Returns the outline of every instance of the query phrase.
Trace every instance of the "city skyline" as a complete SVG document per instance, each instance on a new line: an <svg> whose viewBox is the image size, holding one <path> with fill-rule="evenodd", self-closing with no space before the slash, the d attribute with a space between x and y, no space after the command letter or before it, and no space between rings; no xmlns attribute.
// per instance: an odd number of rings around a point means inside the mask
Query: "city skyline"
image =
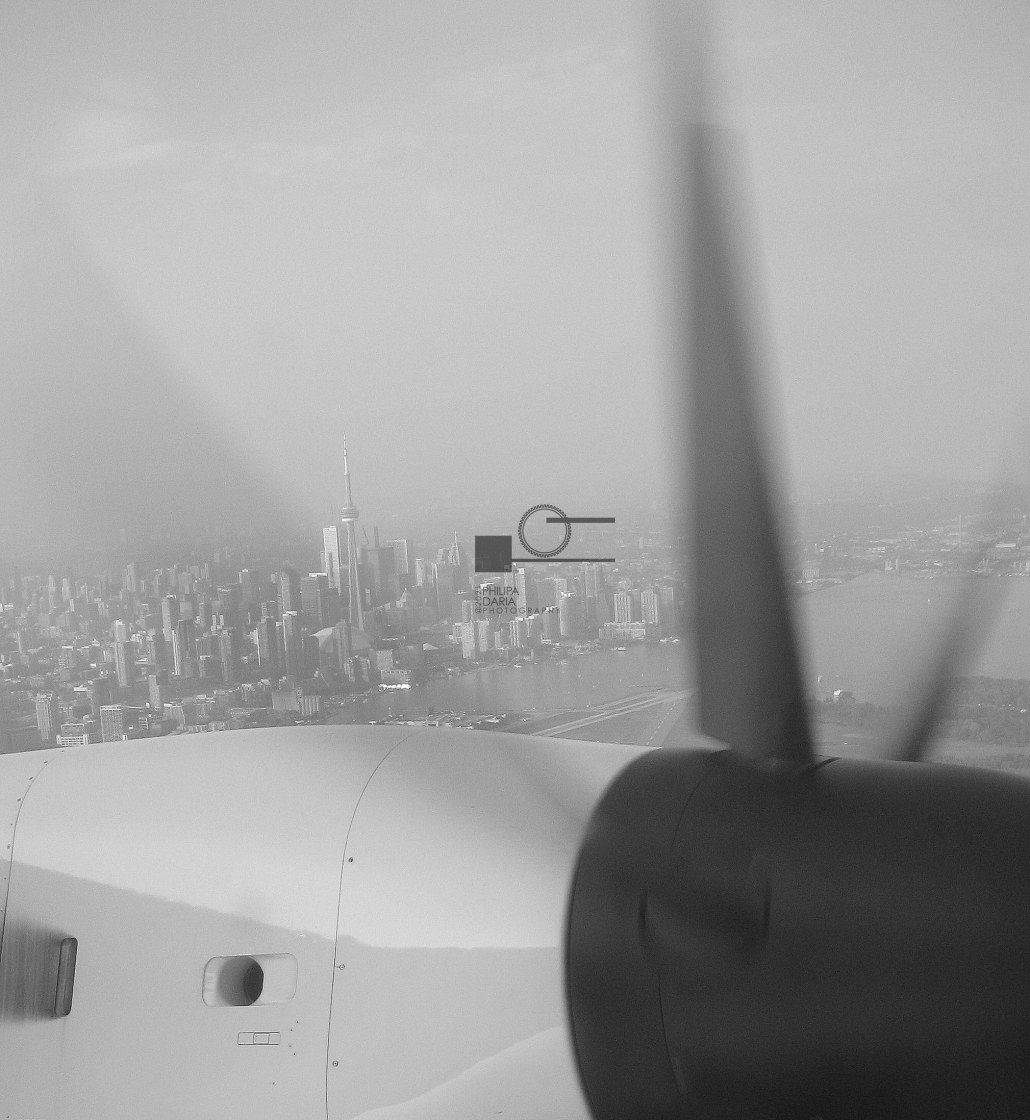
<svg viewBox="0 0 1030 1120"><path fill-rule="evenodd" d="M6 748L26 749L25 702L33 704L35 728L41 745L72 746L193 730L221 730L263 722L325 717L329 691L410 686L454 667L556 652L567 642L652 639L676 627L675 583L665 583L662 592L611 590L602 564L563 565L564 577L518 567L506 576L473 576L469 556L455 530L448 543L418 558L411 539L365 542L354 557L360 579L322 547L322 571L302 575L290 564L233 570L229 549L202 564L152 568L136 560L101 575L16 575L0 582L0 650L5 702L23 713L2 722ZM358 513L348 488L340 523L354 529ZM505 588L512 598L503 610L479 597ZM20 703L7 702L12 681L29 689ZM358 589L365 603L348 603L343 584ZM610 576L624 589L634 564ZM323 545L331 538L328 526L321 531Z"/></svg>

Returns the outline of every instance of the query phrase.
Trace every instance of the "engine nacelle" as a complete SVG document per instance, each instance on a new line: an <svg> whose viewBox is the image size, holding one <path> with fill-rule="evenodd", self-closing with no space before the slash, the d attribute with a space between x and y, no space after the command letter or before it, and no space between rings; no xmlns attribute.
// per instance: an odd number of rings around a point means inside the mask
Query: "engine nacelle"
<svg viewBox="0 0 1030 1120"><path fill-rule="evenodd" d="M571 880L585 826L606 787L640 749L486 733L402 727L335 726L110 744L0 757L0 906L9 877L0 954L0 1117L71 1118L302 1118L514 1116L588 1118L568 1033L563 966L565 923Z"/></svg>

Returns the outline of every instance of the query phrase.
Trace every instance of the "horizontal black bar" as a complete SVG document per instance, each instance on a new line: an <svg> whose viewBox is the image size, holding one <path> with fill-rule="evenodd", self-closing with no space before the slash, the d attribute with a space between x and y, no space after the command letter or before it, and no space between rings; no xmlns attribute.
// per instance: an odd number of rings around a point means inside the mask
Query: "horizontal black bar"
<svg viewBox="0 0 1030 1120"><path fill-rule="evenodd" d="M614 524L616 519L613 517L549 517L545 519L546 523L577 524Z"/></svg>
<svg viewBox="0 0 1030 1120"><path fill-rule="evenodd" d="M588 558L580 557L571 557L553 556L555 557L537 558L512 557L512 563L616 563L615 559L611 557L605 557L601 558L595 557Z"/></svg>

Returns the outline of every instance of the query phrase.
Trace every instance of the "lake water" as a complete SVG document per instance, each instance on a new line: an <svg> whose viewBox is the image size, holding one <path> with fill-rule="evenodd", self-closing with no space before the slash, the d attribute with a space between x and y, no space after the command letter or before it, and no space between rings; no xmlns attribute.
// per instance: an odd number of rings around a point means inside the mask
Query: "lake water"
<svg viewBox="0 0 1030 1120"><path fill-rule="evenodd" d="M548 713L583 709L655 686L683 687L689 678L687 643L631 646L624 652L608 649L570 657L565 661L543 660L518 667L511 665L448 676L408 690L391 690L349 705L335 717L348 722L361 722L393 715L425 716L430 705L440 712L448 710L488 714L523 712Z"/></svg>
<svg viewBox="0 0 1030 1120"><path fill-rule="evenodd" d="M880 704L900 703L912 682L925 672L965 585L961 581L870 573L843 585L808 595L801 600L800 621L805 642L807 671L806 685L811 692L825 694L838 687L853 691L858 698ZM1004 596L992 627L985 633L981 648L955 675L1030 679L1030 579L1012 578L995 581Z"/></svg>
<svg viewBox="0 0 1030 1120"><path fill-rule="evenodd" d="M900 703L926 670L963 586L957 581L870 573L847 583L801 597L796 604L804 651L805 688L809 695L827 695L837 688L848 689L861 699L884 705ZM354 703L332 717L334 721L362 722L394 715L426 716L428 708L484 713L577 710L656 686L683 687L691 684L690 645L686 638L682 644L632 646L625 652L607 650L571 657L564 664L551 660L454 675L410 690L392 691ZM960 674L1030 679L1030 579L1000 580L1008 594L980 654Z"/></svg>

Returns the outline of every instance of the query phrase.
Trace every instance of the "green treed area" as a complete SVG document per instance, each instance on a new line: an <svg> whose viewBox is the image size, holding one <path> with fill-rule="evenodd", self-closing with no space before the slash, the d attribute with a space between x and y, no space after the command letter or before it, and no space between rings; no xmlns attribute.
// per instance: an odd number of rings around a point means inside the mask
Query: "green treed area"
<svg viewBox="0 0 1030 1120"><path fill-rule="evenodd" d="M1014 680L983 677L955 678L935 733L935 738L1008 745L1030 745L1030 680ZM896 727L901 714L898 709L882 707L856 699L850 692L843 692L836 699L814 702L813 715L831 723L877 732Z"/></svg>

